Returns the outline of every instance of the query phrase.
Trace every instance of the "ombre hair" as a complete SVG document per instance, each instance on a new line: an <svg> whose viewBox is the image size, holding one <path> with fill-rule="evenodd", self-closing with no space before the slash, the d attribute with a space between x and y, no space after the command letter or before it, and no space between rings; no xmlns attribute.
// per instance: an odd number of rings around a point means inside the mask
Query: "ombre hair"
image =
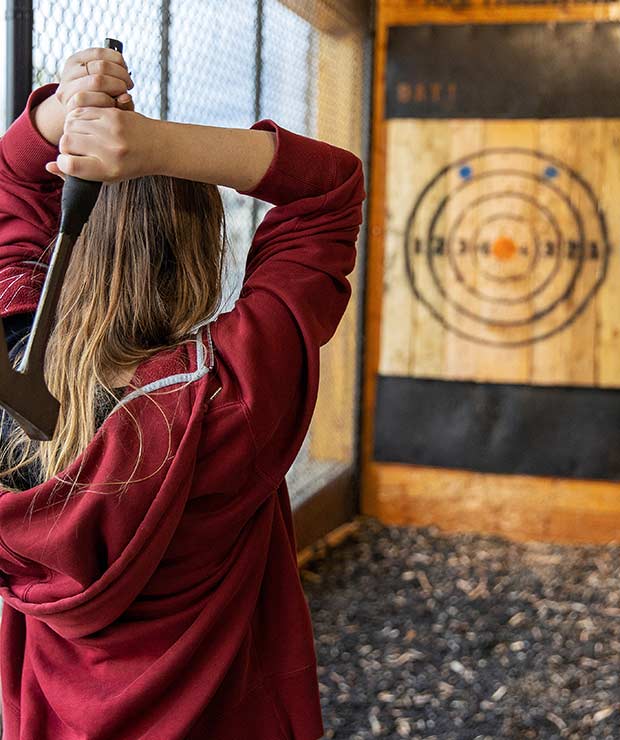
<svg viewBox="0 0 620 740"><path fill-rule="evenodd" d="M39 471L37 484L56 476L81 454L95 435L98 403L113 392L108 383L112 375L159 352L187 341L194 326L215 315L221 305L226 233L224 209L220 192L215 185L160 175L153 175L103 185L89 220L75 244L58 305L57 318L47 348L44 372L48 388L60 403L60 412L53 440L44 442L32 441L16 424L3 442L0 463L0 485L15 490L1 481L28 465Z"/></svg>

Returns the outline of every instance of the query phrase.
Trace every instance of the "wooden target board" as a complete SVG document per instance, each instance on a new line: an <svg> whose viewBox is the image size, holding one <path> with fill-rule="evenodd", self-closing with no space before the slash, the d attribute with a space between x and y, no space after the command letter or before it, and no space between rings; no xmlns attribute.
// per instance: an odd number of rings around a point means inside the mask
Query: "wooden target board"
<svg viewBox="0 0 620 740"><path fill-rule="evenodd" d="M389 30L385 111L387 133L384 279L375 424L375 459L496 472L620 479L620 222L620 97L614 71L620 64L620 24L565 23L555 27L536 24L467 26L403 26Z"/></svg>

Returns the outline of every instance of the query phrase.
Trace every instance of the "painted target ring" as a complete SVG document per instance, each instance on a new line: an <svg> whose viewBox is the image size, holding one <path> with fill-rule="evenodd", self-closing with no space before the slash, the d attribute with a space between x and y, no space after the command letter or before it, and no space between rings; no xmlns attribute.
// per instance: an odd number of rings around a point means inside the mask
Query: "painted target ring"
<svg viewBox="0 0 620 740"><path fill-rule="evenodd" d="M466 339L489 346L515 347L546 339L570 326L584 311L605 279L611 250L605 218L591 185L576 171L554 157L525 148L507 147L482 150L448 164L433 176L422 189L408 218L405 235L405 260L408 279L414 295L445 328Z"/></svg>

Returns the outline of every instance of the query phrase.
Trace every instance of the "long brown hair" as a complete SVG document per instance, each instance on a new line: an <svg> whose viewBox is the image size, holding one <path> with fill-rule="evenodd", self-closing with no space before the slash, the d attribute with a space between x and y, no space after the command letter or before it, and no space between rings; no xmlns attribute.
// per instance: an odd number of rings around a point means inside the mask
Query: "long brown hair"
<svg viewBox="0 0 620 740"><path fill-rule="evenodd" d="M89 220L75 245L59 302L56 322L50 338L45 361L45 377L50 392L60 401L60 413L53 440L46 442L32 442L16 424L3 442L0 463L0 480L31 464L38 473L37 484L55 476L81 454L96 433L97 404L112 390L108 383L110 374L187 340L193 326L213 316L220 307L226 236L224 209L220 193L216 185L157 175L103 185Z"/></svg>

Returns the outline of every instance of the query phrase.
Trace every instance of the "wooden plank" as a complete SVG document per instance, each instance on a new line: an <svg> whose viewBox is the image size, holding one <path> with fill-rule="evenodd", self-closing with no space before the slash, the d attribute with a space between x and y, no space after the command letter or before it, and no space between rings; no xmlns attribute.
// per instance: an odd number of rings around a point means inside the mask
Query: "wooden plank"
<svg viewBox="0 0 620 740"><path fill-rule="evenodd" d="M524 222L512 221L503 224L503 219L489 222L487 229L481 232L479 242L485 242L493 247L499 239L507 239L517 247L517 252L506 264L519 260L522 266L530 257L530 252L527 256L519 255L519 250L524 247L531 251L533 246L525 227L531 220L533 212L532 202L521 198L535 198L537 187L535 179L507 177L505 189L516 191L520 198L508 197L489 202L489 217L508 210L517 218L523 218ZM516 347L507 347L483 345L478 348L476 376L479 381L486 382L528 383L531 375L531 343ZM498 121L484 122L484 149L507 147L530 150L538 148L538 125L529 121ZM532 281L505 282L492 287L489 281L481 281L480 289L498 298L516 301L530 290ZM504 304L483 303L481 314L491 321L502 312ZM518 306L519 311L508 311L506 317L516 318L518 314L529 315L532 310L532 301L525 301L511 306ZM498 274L502 272L494 262L499 262L491 255L482 255L480 260L491 274ZM494 167L514 168L519 157L508 158L503 165L499 156L494 159ZM501 327L484 334L501 342L505 338ZM531 159L523 159L521 166L527 175L533 174L531 170ZM526 325L521 333L522 338L526 340L531 336L531 327ZM489 196L497 186L497 180L488 185ZM518 268L513 267L506 272L518 272Z"/></svg>
<svg viewBox="0 0 620 740"><path fill-rule="evenodd" d="M416 299L413 309L415 316L416 331L413 337L413 350L408 374L420 377L436 377L441 374L443 368L447 331L444 326L433 320L429 313L429 308ZM416 182L416 198L419 192L420 185L434 176L437 170L448 159L451 144L449 137L437 136L435 128L431 125L418 125L403 120L400 128L409 129L412 138L411 157L412 163L405 168L407 177ZM416 285L421 294L431 293L434 297L433 308L441 313L445 312L445 299L436 291L433 279L427 269L417 269L416 274ZM439 206L441 199L447 194L449 183L445 178L426 200L427 208L431 211ZM446 284L446 259L438 258L434 263L440 283ZM417 233L422 242L422 250L434 250L434 246L427 243L425 230ZM398 166L388 152L387 168ZM389 121L388 129L401 122ZM426 256L422 254L418 260L426 264ZM398 204L388 203L388 207L398 208ZM407 212L412 208L411 204L406 208Z"/></svg>
<svg viewBox="0 0 620 740"><path fill-rule="evenodd" d="M577 362L576 353L572 352L574 346L573 333L579 334L583 323L587 332L592 324L582 316L566 329L547 339L534 345L532 382L546 384L567 385L577 381L589 385L594 381L592 373L586 373L582 379L578 380L574 366ZM540 129L540 150L546 154L559 155L565 162L567 152L572 155L569 164L579 170L581 165L578 152L580 148L576 146L576 138L581 130L590 123L583 121L548 121ZM569 321L574 308L574 298L582 295L577 284L577 294L565 301L561 301L554 312L560 315L560 321L564 322ZM577 260L563 258L561 269L556 281L563 284L569 284L570 274L577 264ZM568 238L578 239L578 235L572 217L566 212L565 218L559 218L563 233ZM569 181L561 187L569 200L577 206L580 198L579 189L573 181ZM591 360L594 350L588 337L587 344ZM544 194L541 189L539 200L544 202ZM565 243L562 247L564 254L569 245Z"/></svg>
<svg viewBox="0 0 620 740"><path fill-rule="evenodd" d="M339 526L329 532L322 538L310 546L305 548L298 552L297 557L297 564L299 568L303 568L311 562L318 559L322 559L328 556L332 550L338 547L360 530L361 524L359 518Z"/></svg>
<svg viewBox="0 0 620 740"><path fill-rule="evenodd" d="M459 380L464 380L479 376L482 371L481 364L481 346L463 338L449 330L444 337L444 360L441 377ZM446 135L450 143L449 162L455 162L472 153L483 149L485 132L483 122L476 120L462 120L455 119L446 121L447 127ZM479 284L477 271L473 269L475 254L471 254L476 246L471 239L463 242L468 265L459 259L460 246L458 237L456 237L454 247L455 257L459 262L459 268L465 271L469 287L476 290ZM454 305L448 304L445 308L445 316L450 325L455 325L458 320L458 311ZM472 199L480 197L483 191L479 182L472 186ZM478 214L474 212L469 228L475 229L479 224Z"/></svg>
<svg viewBox="0 0 620 740"><path fill-rule="evenodd" d="M392 464L369 463L366 474L372 479L372 486L367 486L362 499L362 511L387 524L422 526L434 525L446 532L463 532L472 531L499 535L518 541L543 541L573 543L603 543L620 542L620 500L617 483L573 481L565 479L494 475Z"/></svg>
<svg viewBox="0 0 620 740"><path fill-rule="evenodd" d="M556 3L542 4L504 4L492 5L482 0L468 0L458 3L440 5L426 0L378 0L378 15L384 25L406 25L426 23L446 24L455 23L540 22L599 21L620 20L620 7L614 3L572 3L568 0L561 5Z"/></svg>
<svg viewBox="0 0 620 740"><path fill-rule="evenodd" d="M570 376L570 366L567 360L570 355L571 340L569 331L563 331L542 342L538 342L533 345L532 362L532 383L564 385L568 384ZM539 150L548 155L554 155L559 153L561 157L574 149L575 143L573 138L578 126L583 124L583 121L571 122L546 121L539 129ZM566 209L558 219L564 235L577 238L569 213ZM538 194L538 202L555 212L552 194L540 187ZM568 281L568 271L571 265L564 259L556 282ZM563 320L567 320L570 309L566 302L561 301L556 310ZM575 189L570 183L564 190L570 199L575 195ZM561 250L566 250L568 244L564 243ZM542 309L542 304L537 305Z"/></svg>
<svg viewBox="0 0 620 740"><path fill-rule="evenodd" d="M591 258L591 244L588 238L583 246L585 252L581 272L581 278L576 281L575 289L570 301L573 307L588 301L585 309L571 324L567 331L571 345L569 351L570 385L582 385L593 386L596 382L596 367L599 348L598 308L601 295L600 287L589 301L588 295L597 281L597 276L600 271L600 262ZM599 200L602 183L602 163L607 151L607 142L603 139L604 123L601 119L587 122L588 126L585 133L581 125L580 136L587 135L588 146L575 146L576 152L571 152L571 163L574 169L584 177L593 189L595 197ZM571 191L571 199L578 212L584 213L588 211L587 195L582 188L578 188L574 182ZM617 221L617 209L614 207L607 215L607 220ZM620 387L620 375L615 384Z"/></svg>
<svg viewBox="0 0 620 740"><path fill-rule="evenodd" d="M296 547L298 552L302 552L323 538L331 531L351 521L356 516L356 499L350 494L355 483L354 470L350 467L330 477L327 483L316 493L300 500L294 500L292 508Z"/></svg>
<svg viewBox="0 0 620 740"><path fill-rule="evenodd" d="M620 311L620 256L619 252L620 238L620 226L617 219L607 219L612 253L609 265L609 273L597 302L598 336L598 350L596 371L598 384L602 387L614 387L620 374L620 354L618 350L620 339L620 327L619 323ZM601 164L601 179L599 190L603 211L612 214L617 210L620 196L620 124L614 121L606 121L602 124L607 145Z"/></svg>
<svg viewBox="0 0 620 740"><path fill-rule="evenodd" d="M383 292L382 326L380 332L379 372L383 374L396 375L406 375L413 360L413 339L417 334L417 306L408 283L401 278L405 272L405 257L403 246L407 219L405 210L391 207L387 216L385 238ZM409 176L405 168L388 167L386 181L386 203L395 204L401 199L407 203L411 202L415 196L414 188L415 180ZM402 127L389 127L387 147L396 162L411 156L410 152L417 149L414 142L410 141L407 132L402 136ZM420 160L427 154L420 149ZM395 315L399 317L399 321L389 320Z"/></svg>
<svg viewBox="0 0 620 740"><path fill-rule="evenodd" d="M366 268L366 292L364 310L365 351L363 361L362 421L361 426L361 486L371 498L377 493L367 472L372 455L374 428L374 409L376 394L376 376L379 360L379 346L384 265L383 261L385 214L385 184L386 128L382 113L385 90L385 69L387 34L383 2L378 2L376 6L376 30L374 46L374 76L372 110L372 137L368 213L368 232Z"/></svg>
<svg viewBox="0 0 620 740"><path fill-rule="evenodd" d="M280 3L291 10L324 33L339 35L347 32L350 27L358 27L366 24L369 10L367 0L339 0L337 4L333 4L324 0L279 0Z"/></svg>
<svg viewBox="0 0 620 740"><path fill-rule="evenodd" d="M359 259L349 278L352 289L352 297L336 332L328 344L321 348L321 381L309 437L309 451L313 460L336 462L351 464L354 456L356 410L354 411L357 355L356 348L358 322L357 299L361 267ZM359 94L363 72L364 28L358 25L342 30L337 36L321 32L317 36L316 57L317 61L316 130L313 136L362 155L363 100Z"/></svg>

